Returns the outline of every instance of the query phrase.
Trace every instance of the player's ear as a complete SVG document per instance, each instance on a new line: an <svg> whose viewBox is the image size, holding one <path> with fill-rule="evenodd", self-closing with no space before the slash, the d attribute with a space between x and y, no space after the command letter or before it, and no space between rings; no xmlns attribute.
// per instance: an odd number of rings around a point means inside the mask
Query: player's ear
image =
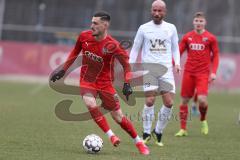
<svg viewBox="0 0 240 160"><path fill-rule="evenodd" d="M165 17L167 13L168 12L167 8L165 8Z"/></svg>
<svg viewBox="0 0 240 160"><path fill-rule="evenodd" d="M106 21L105 20L104 25L106 28L109 28L110 23Z"/></svg>

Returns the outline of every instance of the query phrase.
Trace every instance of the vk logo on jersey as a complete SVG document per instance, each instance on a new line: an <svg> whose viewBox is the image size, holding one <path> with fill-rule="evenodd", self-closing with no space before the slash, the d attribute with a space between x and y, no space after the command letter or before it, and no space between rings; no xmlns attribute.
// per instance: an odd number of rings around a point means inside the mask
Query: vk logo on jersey
<svg viewBox="0 0 240 160"><path fill-rule="evenodd" d="M189 47L191 50L201 51L205 49L205 45L203 44L195 43L191 43L190 42Z"/></svg>
<svg viewBox="0 0 240 160"><path fill-rule="evenodd" d="M160 53L158 52L162 53L166 53L167 47L166 49L165 40L157 39L153 39L155 40L150 39L151 46L149 50L154 53L155 52L156 53Z"/></svg>

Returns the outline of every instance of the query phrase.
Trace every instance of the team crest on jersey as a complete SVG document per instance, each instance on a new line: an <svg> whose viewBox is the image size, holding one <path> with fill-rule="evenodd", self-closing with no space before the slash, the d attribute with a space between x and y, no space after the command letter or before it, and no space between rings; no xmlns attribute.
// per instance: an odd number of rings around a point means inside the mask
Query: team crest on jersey
<svg viewBox="0 0 240 160"><path fill-rule="evenodd" d="M102 53L105 54L106 54L115 53L113 52L117 49L117 45L116 44L112 42L107 42L109 43L106 43L102 49Z"/></svg>
<svg viewBox="0 0 240 160"><path fill-rule="evenodd" d="M208 37L203 37L202 40L203 42L207 42L208 41Z"/></svg>
<svg viewBox="0 0 240 160"><path fill-rule="evenodd" d="M187 38L189 39L187 40L192 41L192 38L190 37Z"/></svg>

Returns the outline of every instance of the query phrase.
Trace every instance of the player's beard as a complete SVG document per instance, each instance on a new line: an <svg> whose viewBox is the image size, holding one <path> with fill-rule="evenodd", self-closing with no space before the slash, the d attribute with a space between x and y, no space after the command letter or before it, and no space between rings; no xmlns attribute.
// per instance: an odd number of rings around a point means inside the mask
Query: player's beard
<svg viewBox="0 0 240 160"><path fill-rule="evenodd" d="M100 31L98 31L94 29L92 29L92 36L96 37L100 35Z"/></svg>
<svg viewBox="0 0 240 160"><path fill-rule="evenodd" d="M161 24L162 20L163 20L163 16L152 16L152 18L155 24Z"/></svg>

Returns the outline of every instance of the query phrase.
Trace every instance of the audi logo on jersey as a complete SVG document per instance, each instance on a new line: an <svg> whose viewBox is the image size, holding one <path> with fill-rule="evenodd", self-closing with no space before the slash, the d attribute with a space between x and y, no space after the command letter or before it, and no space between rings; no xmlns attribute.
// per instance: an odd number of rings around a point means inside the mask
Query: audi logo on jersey
<svg viewBox="0 0 240 160"><path fill-rule="evenodd" d="M189 46L190 49L193 50L201 51L205 49L205 45L204 44L194 43L190 43Z"/></svg>
<svg viewBox="0 0 240 160"><path fill-rule="evenodd" d="M98 56L95 54L89 51L85 51L84 54L85 55L92 60L96 62L98 62L102 63L103 61L102 57Z"/></svg>

